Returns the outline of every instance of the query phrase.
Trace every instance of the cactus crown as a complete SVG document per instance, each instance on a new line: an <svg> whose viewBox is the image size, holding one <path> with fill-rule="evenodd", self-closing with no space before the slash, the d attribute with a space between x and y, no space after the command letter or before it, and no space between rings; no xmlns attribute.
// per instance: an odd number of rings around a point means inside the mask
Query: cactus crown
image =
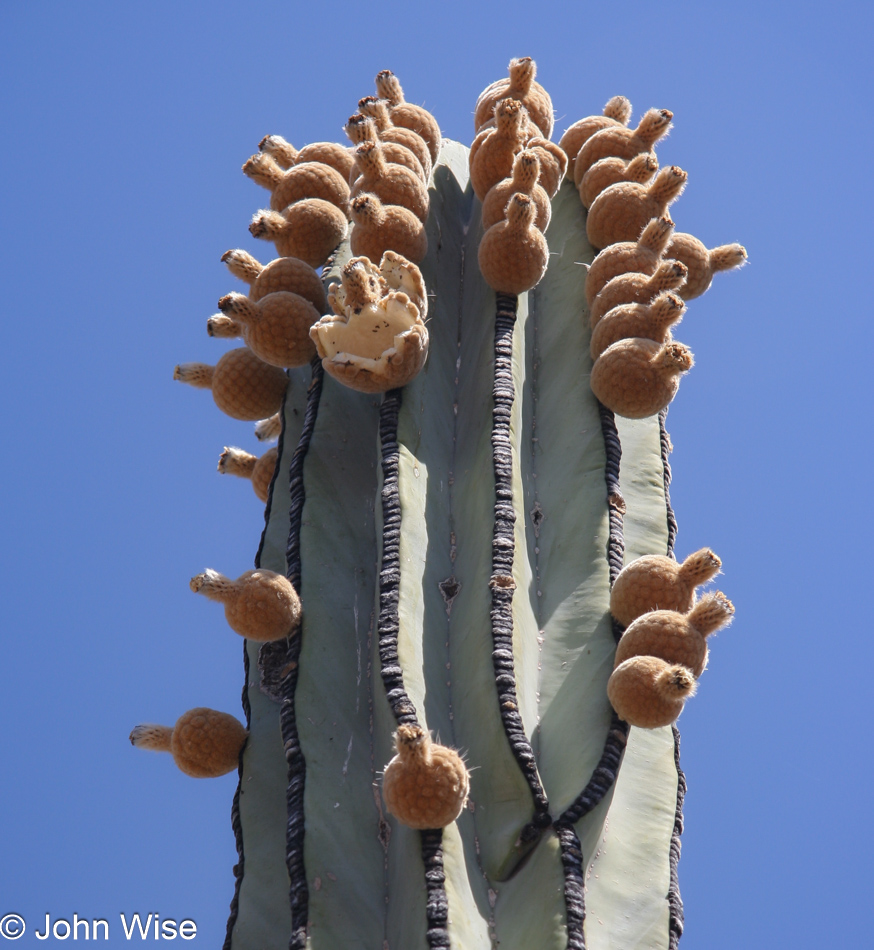
<svg viewBox="0 0 874 950"><path fill-rule="evenodd" d="M379 97L386 100L393 106L397 106L405 101L402 87L399 81L391 70L381 70L376 77L376 84Z"/></svg>

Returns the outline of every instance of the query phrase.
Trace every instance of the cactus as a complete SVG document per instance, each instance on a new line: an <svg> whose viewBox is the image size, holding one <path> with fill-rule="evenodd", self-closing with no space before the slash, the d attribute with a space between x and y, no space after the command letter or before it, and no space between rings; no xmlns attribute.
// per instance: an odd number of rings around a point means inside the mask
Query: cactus
<svg viewBox="0 0 874 950"><path fill-rule="evenodd" d="M563 948L676 945L683 928L677 874L684 788L675 720L703 668L704 636L728 618L690 628L701 643L693 665L629 644L622 664L615 657L622 624L610 614L611 589L623 566L647 555L668 579L638 588L626 567L623 595L643 622L660 604L647 602L647 590L686 584L672 608L705 613L709 595L695 605L694 588L718 571L720 560L708 550L705 569L672 568L676 526L670 504L666 406L692 358L666 328L683 314L683 300L665 292L683 282L687 266L659 263L673 225L665 216L649 267L624 297L625 268L616 265L587 304L587 267L597 256L586 235L586 213L566 162L527 117L500 148L502 185L486 167L506 115L516 114L514 67L543 101L531 60L513 60L510 80L491 85L478 104L477 190L505 189L504 214L484 229L467 147L439 137L386 70L376 78L395 127L425 129L436 155L425 207L410 169L396 171L398 186L416 193L414 215L352 183L352 229L321 270L328 301L336 312L311 327L318 354L310 365L288 369L276 466L267 495L266 522L255 564L289 603L272 614L269 631L245 642L243 704L248 730L232 814L239 855L226 948ZM597 161L613 136L623 162L649 150L669 126L671 112L651 110L636 131L625 128L631 107L617 96L621 109L573 127L578 166ZM355 363L335 363L348 338L362 339L373 316L383 314L385 346L411 326L418 342L409 372L374 370L383 342ZM308 163L279 136L268 136L245 170L262 185L285 188ZM607 334L617 302L639 322L659 292L653 311L669 310L659 341L611 337L590 352L594 324ZM554 166L548 249L535 220L535 180L542 164ZM294 243L294 206L275 202L254 220L275 223L281 253ZM389 255L377 269L387 232L387 221L419 262L428 304L409 265ZM640 399L628 374L671 356L668 381ZM389 165L372 137L352 151L366 177ZM234 583L211 570L192 579L192 588L220 600ZM227 448L218 469L252 477L258 459ZM224 256L251 282L266 269L240 250ZM235 321L257 305L238 293L220 305ZM531 166L525 194L511 187L522 161ZM593 357L605 368L594 393ZM677 612L670 630L690 622ZM379 135L393 128L383 114Z"/></svg>

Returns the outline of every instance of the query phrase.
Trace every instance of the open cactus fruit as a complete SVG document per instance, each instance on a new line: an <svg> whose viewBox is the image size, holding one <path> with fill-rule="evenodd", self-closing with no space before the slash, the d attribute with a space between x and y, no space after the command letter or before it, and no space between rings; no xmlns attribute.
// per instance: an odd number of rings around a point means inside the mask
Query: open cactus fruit
<svg viewBox="0 0 874 950"><path fill-rule="evenodd" d="M521 58L470 104L477 121L472 149L441 136L438 118L408 100L398 77L386 69L356 95L360 117L337 117L351 141L295 146L269 133L243 171L270 192L270 207L252 218L251 233L275 244L280 257L263 265L244 250L228 251L222 259L242 284L223 297L209 333L250 343L208 363L180 363L175 378L212 392L218 408L279 443L266 453L226 447L218 471L250 478L267 515L253 570L234 581L210 569L192 578L191 589L225 605L226 630L244 636L243 725L225 713L195 708L174 727L139 726L133 744L172 752L182 771L205 777L240 767L231 820L239 855L225 949L434 948L524 950L676 946L684 925L677 872L685 786L676 719L699 687L714 632L727 625L735 609L725 594L702 589L720 572L721 560L706 546L677 562L666 415L693 357L675 337L688 302L747 256L739 243L714 247L678 232L686 173L655 155L675 115L665 108L637 115L622 95L556 134L551 99L531 58Z"/></svg>

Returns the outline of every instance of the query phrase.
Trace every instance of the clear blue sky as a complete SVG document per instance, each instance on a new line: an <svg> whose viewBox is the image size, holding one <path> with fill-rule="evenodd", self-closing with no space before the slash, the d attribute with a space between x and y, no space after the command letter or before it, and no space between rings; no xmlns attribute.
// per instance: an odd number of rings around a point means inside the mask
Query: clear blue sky
<svg viewBox="0 0 874 950"><path fill-rule="evenodd" d="M658 156L689 171L689 187L672 211L678 226L712 245L740 240L751 260L741 273L718 276L710 293L692 304L678 335L698 360L670 413L680 555L709 544L724 560L722 586L739 608L735 624L718 638L702 689L681 720L689 789L680 878L688 918L683 948L866 946L872 836L870 740L864 740L874 663L865 590L870 592L871 450L871 56L872 16L869 5L673 4L419 4L43 3L3 5L2 110L3 320L4 684L0 709L3 758L0 914L111 917L139 910L198 922L197 946L217 947L223 936L235 857L229 814L236 775L210 782L191 781L163 759L132 751L126 735L140 720L170 722L191 705L208 705L240 714L241 643L188 588L188 578L208 565L235 576L251 566L261 527L261 508L247 485L215 475L216 458L226 443L256 449L250 425L228 420L206 398L171 381L175 362L214 359L221 346L203 333L219 295L239 287L218 259L236 245L269 260L269 246L248 236L247 223L266 196L238 170L266 133L281 133L297 144L342 137L341 126L383 67L396 71L410 100L431 108L447 136L470 142L474 99L514 56L532 55L558 112L557 134L619 92L631 98L637 117L650 105L674 110L675 127Z"/></svg>

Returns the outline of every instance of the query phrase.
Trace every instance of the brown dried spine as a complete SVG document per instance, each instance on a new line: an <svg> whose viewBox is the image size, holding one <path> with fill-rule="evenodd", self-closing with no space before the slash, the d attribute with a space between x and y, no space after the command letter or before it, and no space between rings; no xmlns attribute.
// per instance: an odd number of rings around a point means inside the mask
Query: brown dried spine
<svg viewBox="0 0 874 950"><path fill-rule="evenodd" d="M674 232L674 225L669 216L661 216L648 223L637 240L632 242L622 242L607 247L596 256L588 271L585 288L587 303L590 307L596 296L612 278L630 272L652 275L660 263L666 248Z"/></svg>
<svg viewBox="0 0 874 950"><path fill-rule="evenodd" d="M643 614L631 623L621 638L617 647L614 667L635 656L655 656L667 662L680 664L689 669L696 678L702 674L707 664L708 649L706 640L709 635L728 625L735 611L733 604L722 592L716 591L703 596L687 614L665 609L654 610Z"/></svg>
<svg viewBox="0 0 874 950"><path fill-rule="evenodd" d="M647 612L660 609L687 613L693 606L697 587L707 582L717 575L721 567L721 560L710 548L703 548L691 554L681 564L669 557L654 555L640 557L625 566L615 581L611 591L610 610L614 618L625 627Z"/></svg>
<svg viewBox="0 0 874 950"><path fill-rule="evenodd" d="M590 380L593 393L605 406L624 418L639 419L654 415L663 409L671 402L679 387L680 375L688 371L693 365L692 353L680 342L661 345L647 339L633 338L618 341L604 351L593 366Z"/></svg>
<svg viewBox="0 0 874 950"><path fill-rule="evenodd" d="M289 381L284 371L261 360L246 347L231 350L223 355L215 366L198 363L179 364L174 370L174 378L197 388L209 388L219 409L234 419L257 421L275 414L280 408Z"/></svg>
<svg viewBox="0 0 874 950"><path fill-rule="evenodd" d="M687 172L674 165L660 170L651 184L643 185L631 182L617 183L605 189L591 205L587 218L587 235L591 244L599 249L615 243L636 240L651 219L664 216L669 206L683 193L687 180Z"/></svg>

